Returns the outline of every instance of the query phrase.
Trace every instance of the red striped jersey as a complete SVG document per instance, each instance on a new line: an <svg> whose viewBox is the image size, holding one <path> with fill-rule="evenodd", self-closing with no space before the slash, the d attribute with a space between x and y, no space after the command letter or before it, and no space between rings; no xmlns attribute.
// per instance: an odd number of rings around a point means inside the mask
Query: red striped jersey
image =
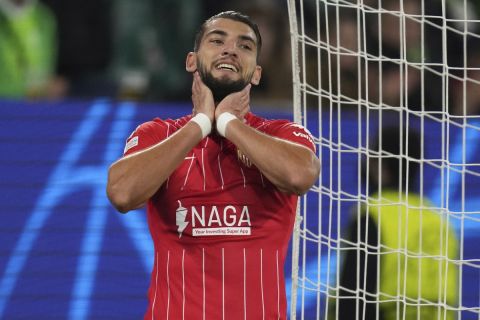
<svg viewBox="0 0 480 320"><path fill-rule="evenodd" d="M283 269L289 239L292 232L298 196L283 193L276 189L248 159L238 153L234 144L213 132L194 147L168 179L148 202L147 212L150 231L153 239L155 256L148 295L149 301L145 319L285 319L287 306ZM190 120L191 115L175 120L154 120L140 125L128 139L125 149L125 155L131 154L160 142L173 134ZM301 126L285 120L266 120L250 113L244 118L247 124L267 134L303 145L315 152L315 147L309 132Z"/></svg>

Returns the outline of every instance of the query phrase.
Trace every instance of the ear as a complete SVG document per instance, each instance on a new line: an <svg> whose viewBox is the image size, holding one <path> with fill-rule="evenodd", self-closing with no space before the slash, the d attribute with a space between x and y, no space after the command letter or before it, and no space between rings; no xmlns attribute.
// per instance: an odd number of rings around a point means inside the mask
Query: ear
<svg viewBox="0 0 480 320"><path fill-rule="evenodd" d="M258 85L260 81L261 77L262 70L261 66L256 65L255 69L250 82L254 85Z"/></svg>
<svg viewBox="0 0 480 320"><path fill-rule="evenodd" d="M196 61L197 57L195 52L190 52L187 54L186 61L186 71L192 73L196 71L197 69L197 65Z"/></svg>

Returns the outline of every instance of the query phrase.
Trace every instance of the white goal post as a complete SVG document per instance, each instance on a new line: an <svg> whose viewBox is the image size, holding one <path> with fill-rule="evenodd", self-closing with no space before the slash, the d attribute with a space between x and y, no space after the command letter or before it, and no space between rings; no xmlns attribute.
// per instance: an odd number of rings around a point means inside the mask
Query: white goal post
<svg viewBox="0 0 480 320"><path fill-rule="evenodd" d="M291 36L294 97L294 120L308 128L314 137L322 167L318 182L300 203L292 244L292 282L289 310L291 319L480 319L480 200L480 21L477 17L480 5L466 0L287 0Z"/></svg>

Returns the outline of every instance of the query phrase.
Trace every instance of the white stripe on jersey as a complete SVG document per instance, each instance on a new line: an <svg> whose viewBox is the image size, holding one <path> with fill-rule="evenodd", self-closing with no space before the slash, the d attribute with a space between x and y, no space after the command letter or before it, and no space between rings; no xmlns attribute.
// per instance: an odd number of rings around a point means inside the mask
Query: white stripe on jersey
<svg viewBox="0 0 480 320"><path fill-rule="evenodd" d="M204 148L202 148L201 151L202 151L201 154L202 160L201 158L202 163L202 167L203 181L203 189L205 192L206 186L206 178L205 174L204 159Z"/></svg>
<svg viewBox="0 0 480 320"><path fill-rule="evenodd" d="M184 263L185 253L185 249L183 249L182 256L182 319L185 319L185 268Z"/></svg>
<svg viewBox="0 0 480 320"><path fill-rule="evenodd" d="M264 126L265 126L266 122L265 124L265 121L261 121L263 122L258 126L254 128L257 129L257 130Z"/></svg>
<svg viewBox="0 0 480 320"><path fill-rule="evenodd" d="M224 248L222 248L222 319L225 319L225 278L224 275L225 277L224 269L225 271L224 264Z"/></svg>
<svg viewBox="0 0 480 320"><path fill-rule="evenodd" d="M167 125L167 131L166 136L168 139L170 132L170 124L167 122L166 121Z"/></svg>
<svg viewBox="0 0 480 320"><path fill-rule="evenodd" d="M217 157L217 164L218 162L219 171L222 183L222 187L221 185L222 191L224 188L224 184L223 175L220 163L220 152Z"/></svg>
<svg viewBox="0 0 480 320"><path fill-rule="evenodd" d="M277 312L278 316L277 319L280 319L280 296L279 279L279 267L278 254L278 250L276 250L276 263L277 287Z"/></svg>
<svg viewBox="0 0 480 320"><path fill-rule="evenodd" d="M202 168L204 183L203 189L205 192L206 188L206 179L204 163L204 149L207 148L208 142L209 142L209 138L207 136L204 147L202 149Z"/></svg>
<svg viewBox="0 0 480 320"><path fill-rule="evenodd" d="M193 156L192 155L191 160L189 167L187 171L187 173L185 177L184 185L183 185L181 189L182 191L185 186L187 182L190 171L193 164L193 162L195 158L195 156Z"/></svg>
<svg viewBox="0 0 480 320"><path fill-rule="evenodd" d="M154 297L152 305L152 320L154 319L154 312L156 300L158 285L158 268L159 270L158 261L158 252L156 252L155 264L156 270L155 286L155 290Z"/></svg>
<svg viewBox="0 0 480 320"><path fill-rule="evenodd" d="M244 174L244 172L241 166L238 167L240 168L243 178L244 184L244 188L246 188L246 178Z"/></svg>
<svg viewBox="0 0 480 320"><path fill-rule="evenodd" d="M170 297L170 291L169 274L169 264L170 254L170 250L168 250L167 255L166 275L167 279L167 320L169 319L169 315Z"/></svg>
<svg viewBox="0 0 480 320"><path fill-rule="evenodd" d="M244 269L244 320L246 320L246 307L247 309L246 302L246 249L244 248L243 250L244 264L243 263Z"/></svg>
<svg viewBox="0 0 480 320"><path fill-rule="evenodd" d="M205 265L205 248L202 248L202 268L203 286L203 320L205 320L205 306L206 308L205 301Z"/></svg>
<svg viewBox="0 0 480 320"><path fill-rule="evenodd" d="M262 319L265 319L265 313L264 298L263 281L263 249L260 249L260 271L261 289L262 307Z"/></svg>
<svg viewBox="0 0 480 320"><path fill-rule="evenodd" d="M223 149L223 140L221 140L220 143L220 152L217 157L217 159L220 175L222 183L222 191L224 188L224 182L222 170L220 162L220 154L222 153Z"/></svg>

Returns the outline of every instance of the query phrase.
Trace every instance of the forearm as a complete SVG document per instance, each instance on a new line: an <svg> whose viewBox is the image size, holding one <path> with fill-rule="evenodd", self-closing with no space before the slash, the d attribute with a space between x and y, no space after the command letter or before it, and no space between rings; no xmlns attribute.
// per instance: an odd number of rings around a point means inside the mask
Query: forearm
<svg viewBox="0 0 480 320"><path fill-rule="evenodd" d="M202 133L200 127L192 122L189 123L165 140L147 149L125 157L117 161L110 167L108 176L107 189L107 194L111 202L119 211L124 212L140 207L159 189L173 171L184 159L188 153L202 138Z"/></svg>
<svg viewBox="0 0 480 320"><path fill-rule="evenodd" d="M257 168L278 188L282 191L291 193L300 194L306 193L316 180L320 169L319 160L312 151L305 147L288 141L266 135L244 124L239 120L233 120L228 123L226 134L226 138L234 143L240 151L244 153Z"/></svg>

